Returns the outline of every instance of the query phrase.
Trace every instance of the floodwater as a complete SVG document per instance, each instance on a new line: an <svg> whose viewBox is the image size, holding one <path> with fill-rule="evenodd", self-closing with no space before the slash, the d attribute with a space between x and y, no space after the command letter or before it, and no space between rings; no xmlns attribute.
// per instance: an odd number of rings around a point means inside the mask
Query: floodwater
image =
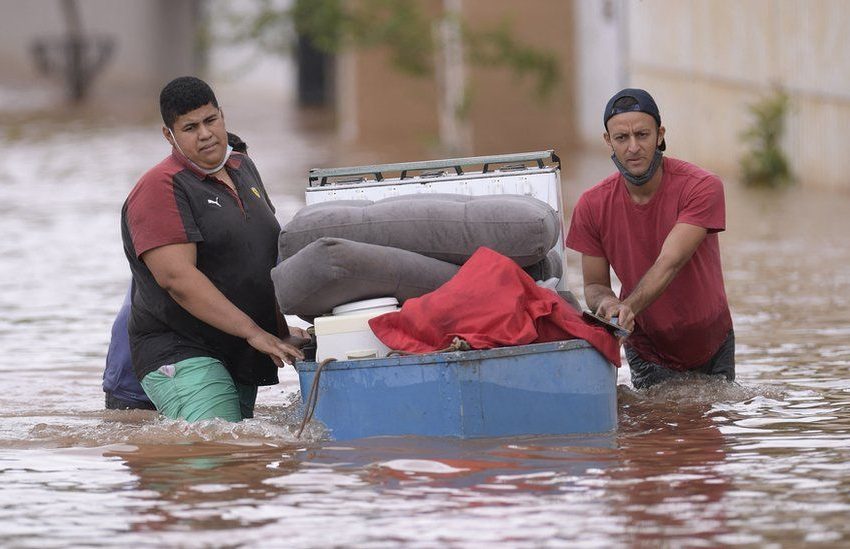
<svg viewBox="0 0 850 549"><path fill-rule="evenodd" d="M294 435L299 422L297 378L289 369L278 386L261 389L256 418L236 425L214 422L195 424L160 419L153 411L104 412L100 380L110 326L127 286L128 270L121 251L118 223L120 204L138 176L167 152L156 123L133 125L69 121L36 123L0 135L3 153L0 197L0 547L120 546L393 547L567 546L573 547L744 547L847 546L850 542L850 417L850 246L850 196L795 188L779 192L752 191L727 182L729 230L721 236L727 285L737 333L738 384L699 381L634 392L625 367L619 373L619 426L616 434L582 437L522 437L467 441L403 437L332 443L320 426L312 425L300 441ZM247 140L284 223L301 204L307 168L339 164L331 137L318 131L294 132L299 120L290 113L234 114L229 110L228 126ZM567 201L611 169L605 157L565 158L564 182ZM570 255L569 286L581 289L576 257Z"/></svg>

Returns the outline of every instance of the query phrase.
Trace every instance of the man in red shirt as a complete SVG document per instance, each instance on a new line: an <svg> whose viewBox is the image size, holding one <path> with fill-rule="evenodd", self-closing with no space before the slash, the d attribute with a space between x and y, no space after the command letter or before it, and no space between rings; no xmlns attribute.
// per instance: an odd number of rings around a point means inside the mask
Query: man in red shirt
<svg viewBox="0 0 850 549"><path fill-rule="evenodd" d="M633 332L624 343L634 387L644 388L688 372L722 376L731 381L735 378L734 335L723 280L717 232L725 230L725 203L722 183L718 177L690 163L662 156L667 144L658 108L650 94L640 89L624 89L610 99L604 113L605 138L618 171L583 193L574 208L566 245L581 253L585 300L589 308L608 319L616 317L621 326ZM619 297L613 293L610 274L611 267L622 284Z"/></svg>

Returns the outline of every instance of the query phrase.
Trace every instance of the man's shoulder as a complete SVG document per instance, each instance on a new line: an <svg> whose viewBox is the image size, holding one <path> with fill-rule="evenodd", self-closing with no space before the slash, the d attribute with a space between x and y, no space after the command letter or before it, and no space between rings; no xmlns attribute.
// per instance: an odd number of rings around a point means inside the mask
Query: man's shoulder
<svg viewBox="0 0 850 549"><path fill-rule="evenodd" d="M186 169L172 154L168 156L145 172L139 179L136 185L136 189L145 186L155 185L158 183L165 183L172 184L175 175L180 172Z"/></svg>
<svg viewBox="0 0 850 549"><path fill-rule="evenodd" d="M663 168L666 173L678 178L694 180L703 180L709 178L715 178L719 179L717 175L692 163L679 159L671 157L665 157L664 160Z"/></svg>
<svg viewBox="0 0 850 549"><path fill-rule="evenodd" d="M617 188L621 175L619 172L614 172L608 176L587 189L582 194L582 198L585 200L595 201L602 200L611 195Z"/></svg>
<svg viewBox="0 0 850 549"><path fill-rule="evenodd" d="M152 201L156 201L156 197L173 192L175 176L186 169L173 155L169 155L142 175L129 193L125 202L123 210L125 213L128 207L139 207Z"/></svg>

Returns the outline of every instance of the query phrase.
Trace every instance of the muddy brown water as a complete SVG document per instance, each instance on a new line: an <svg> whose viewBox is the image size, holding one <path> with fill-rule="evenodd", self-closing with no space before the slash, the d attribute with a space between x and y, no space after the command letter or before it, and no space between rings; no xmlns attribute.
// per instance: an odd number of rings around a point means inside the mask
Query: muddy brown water
<svg viewBox="0 0 850 549"><path fill-rule="evenodd" d="M4 140L0 201L0 547L118 546L475 547L496 544L511 547L567 546L586 547L846 546L850 541L850 416L850 214L850 196L798 187L779 192L749 190L727 180L728 231L721 236L726 282L737 334L738 384L698 381L634 392L624 367L619 376L619 426L616 434L566 437L520 437L469 441L402 437L335 443L316 425L300 441L294 437L299 417L296 375L287 371L280 385L260 390L257 418L235 425L213 422L193 425L161 419L151 412L104 412L100 378L111 323L130 276L119 245L118 214L123 198L140 173L166 152L156 125L123 127L68 122ZM237 119L269 187L283 222L303 203L304 174L309 167L329 165L331 136ZM564 186L568 205L583 188L611 171L604 155L565 159ZM580 289L577 257L569 255L569 286Z"/></svg>

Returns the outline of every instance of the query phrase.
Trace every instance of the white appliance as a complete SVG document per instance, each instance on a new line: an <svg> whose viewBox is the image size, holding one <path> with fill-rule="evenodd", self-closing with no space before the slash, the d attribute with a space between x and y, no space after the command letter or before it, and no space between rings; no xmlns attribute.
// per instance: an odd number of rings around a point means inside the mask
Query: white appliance
<svg viewBox="0 0 850 549"><path fill-rule="evenodd" d="M563 224L563 210L560 180L560 160L553 150L535 152L364 166L310 170L308 187L305 193L306 205L333 200L365 199L374 201L393 196L421 193L446 193L470 195L490 195L513 194L531 196L545 202L559 213ZM555 247L563 266L562 272L566 274L563 234L562 230ZM566 275L558 281L556 290L566 290Z"/></svg>

